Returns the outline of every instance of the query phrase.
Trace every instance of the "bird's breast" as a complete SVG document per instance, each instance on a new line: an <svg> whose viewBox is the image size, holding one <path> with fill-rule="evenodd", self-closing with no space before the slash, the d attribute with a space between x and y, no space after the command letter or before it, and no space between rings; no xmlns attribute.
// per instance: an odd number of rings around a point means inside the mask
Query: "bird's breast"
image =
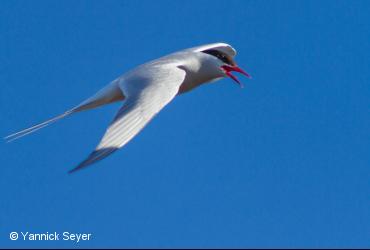
<svg viewBox="0 0 370 250"><path fill-rule="evenodd" d="M209 69L211 68L206 66L208 65L200 64L201 65L192 64L192 67L186 67L182 68L186 71L186 75L184 80L180 87L179 92L179 94L181 94L189 91L205 83L211 82L212 81L217 78L221 77L221 75L218 75L213 72L216 72ZM196 67L193 66L196 65Z"/></svg>

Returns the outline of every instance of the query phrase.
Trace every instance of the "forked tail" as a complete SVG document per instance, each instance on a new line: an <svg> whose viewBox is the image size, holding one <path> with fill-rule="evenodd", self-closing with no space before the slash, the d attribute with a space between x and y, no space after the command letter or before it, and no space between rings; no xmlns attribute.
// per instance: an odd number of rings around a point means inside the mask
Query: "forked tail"
<svg viewBox="0 0 370 250"><path fill-rule="evenodd" d="M34 126L12 134L3 138L8 142L12 141L29 134L38 130L65 117L69 115L80 111L92 109L114 102L123 100L124 96L118 84L118 80L115 80L105 87L99 91L93 96L89 98L77 106L69 110L64 113L46 121L38 124Z"/></svg>
<svg viewBox="0 0 370 250"><path fill-rule="evenodd" d="M11 142L12 141L20 138L24 136L34 132L44 127L61 119L73 113L74 111L73 109L46 121L38 124L31 127L12 134L5 137L4 138L7 142Z"/></svg>

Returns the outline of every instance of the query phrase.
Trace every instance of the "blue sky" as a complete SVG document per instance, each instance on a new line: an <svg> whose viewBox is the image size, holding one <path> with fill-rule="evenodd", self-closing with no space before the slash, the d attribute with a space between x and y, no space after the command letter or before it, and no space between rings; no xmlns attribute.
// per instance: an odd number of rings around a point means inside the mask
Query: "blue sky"
<svg viewBox="0 0 370 250"><path fill-rule="evenodd" d="M66 172L87 156L96 145L120 104L78 114L12 143L1 143L0 205L0 245L8 247L315 247L370 247L370 135L370 87L369 1L31 1L0 1L0 8L0 106L2 117L0 132L3 136L58 114L75 105L124 72L141 63L184 48L221 41L232 44L238 51L236 61L253 76L253 80L243 79L246 88L240 89L228 78L178 98L162 111L145 130L123 149L86 170L69 176ZM68 241L11 241L8 234L14 231L36 233L54 232L93 233L91 241L76 243Z"/></svg>

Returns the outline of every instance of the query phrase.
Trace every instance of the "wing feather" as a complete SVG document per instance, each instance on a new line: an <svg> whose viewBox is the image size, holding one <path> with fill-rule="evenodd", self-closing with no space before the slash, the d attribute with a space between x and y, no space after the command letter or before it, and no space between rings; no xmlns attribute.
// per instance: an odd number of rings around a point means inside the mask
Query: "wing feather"
<svg viewBox="0 0 370 250"><path fill-rule="evenodd" d="M185 77L185 71L176 67L156 68L155 74L150 74L150 72L145 75L134 75L134 77L123 80L122 87L126 100L124 104L120 109L111 123L97 147L88 157L75 168L70 171L70 173L88 166L106 157L125 145L145 127L152 118L176 96L181 85Z"/></svg>

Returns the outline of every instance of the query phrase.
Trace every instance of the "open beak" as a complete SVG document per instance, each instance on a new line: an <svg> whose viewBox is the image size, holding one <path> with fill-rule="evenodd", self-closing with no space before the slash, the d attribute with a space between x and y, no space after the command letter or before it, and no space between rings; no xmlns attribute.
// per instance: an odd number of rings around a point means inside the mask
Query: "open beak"
<svg viewBox="0 0 370 250"><path fill-rule="evenodd" d="M236 65L230 66L232 65L223 65L221 67L227 76L229 77L239 84L239 85L242 89L244 87L242 83L233 75L230 73L233 71L238 72L244 75L249 78L251 78L251 75L246 72L240 68Z"/></svg>

